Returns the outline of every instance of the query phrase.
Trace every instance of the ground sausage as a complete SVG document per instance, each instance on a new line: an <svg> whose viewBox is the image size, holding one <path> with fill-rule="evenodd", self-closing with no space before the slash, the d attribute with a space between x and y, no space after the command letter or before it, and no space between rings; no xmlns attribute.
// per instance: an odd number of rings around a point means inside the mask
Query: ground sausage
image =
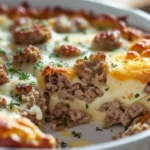
<svg viewBox="0 0 150 150"><path fill-rule="evenodd" d="M90 121L91 117L90 115L83 111L78 110L74 110L70 109L70 108L69 104L63 103L58 103L52 111L51 114L51 120L52 124L51 126L53 130L62 130L67 127L70 127L82 124L88 123Z"/></svg>
<svg viewBox="0 0 150 150"><path fill-rule="evenodd" d="M14 40L16 44L39 44L47 41L51 38L51 34L49 29L42 25L43 24L37 23L39 24L30 25L32 26L26 26L28 27L21 26L15 29L15 31L13 33Z"/></svg>
<svg viewBox="0 0 150 150"><path fill-rule="evenodd" d="M59 55L63 57L70 57L79 56L81 53L81 51L77 48L73 46L69 45L62 45L60 46L59 46L55 48L55 52Z"/></svg>
<svg viewBox="0 0 150 150"><path fill-rule="evenodd" d="M34 63L39 59L41 58L41 52L40 51L37 47L30 45L29 46L24 49L25 50L22 49L17 51L16 55L14 55L13 60L13 62L17 64L20 63Z"/></svg>
<svg viewBox="0 0 150 150"><path fill-rule="evenodd" d="M116 48L119 48L121 46L120 37L120 31L116 30L112 31L107 31L101 32L97 35L95 37L92 42L92 48L95 50L100 50L98 51L103 50L112 50Z"/></svg>
<svg viewBox="0 0 150 150"><path fill-rule="evenodd" d="M54 29L56 32L63 33L67 33L72 31L73 30L72 27L72 23L70 19L65 15L61 15L59 16L58 16L55 18Z"/></svg>
<svg viewBox="0 0 150 150"><path fill-rule="evenodd" d="M144 123L145 124L138 123L136 125L135 123L132 127L131 125L127 130L121 132L114 136L113 137L114 140L119 139L124 137L133 135L141 132L146 130L150 128L150 126L149 125Z"/></svg>
<svg viewBox="0 0 150 150"><path fill-rule="evenodd" d="M102 111L106 111L106 116L104 122L104 128L108 128L115 124L119 124L120 123L120 119L123 114L123 109L118 101L112 101L114 102L106 103L103 105L102 106L100 109Z"/></svg>
<svg viewBox="0 0 150 150"><path fill-rule="evenodd" d="M132 123L133 120L137 117L143 115L147 112L147 110L143 105L136 103L134 104L132 104L130 108L126 109L125 111L120 118L120 122L125 126L127 126Z"/></svg>
<svg viewBox="0 0 150 150"><path fill-rule="evenodd" d="M97 85L95 84L104 85L106 84L106 69L107 65L105 57L107 57L103 54L99 53L97 54L91 54L88 60L80 59L76 61L76 63L74 67L77 72L77 74L83 83Z"/></svg>
<svg viewBox="0 0 150 150"><path fill-rule="evenodd" d="M103 92L99 89L96 87L92 85L83 85L79 83L76 83L72 85L72 89L74 97L76 97L78 99L83 100L88 103L89 103L93 102L95 98L99 96L100 98L103 94Z"/></svg>
<svg viewBox="0 0 150 150"><path fill-rule="evenodd" d="M88 28L89 26L89 24L87 20L82 17L77 16L73 18L72 19L73 23L76 27L78 31L82 31Z"/></svg>
<svg viewBox="0 0 150 150"><path fill-rule="evenodd" d="M115 124L122 124L124 126L129 126L135 118L140 117L138 116L143 116L147 111L147 109L142 105L137 103L133 104L132 104L130 108L126 108L122 107L118 101L112 101L114 102L109 102L102 105L100 109L100 111L106 111L106 116L104 122L104 127L107 128Z"/></svg>
<svg viewBox="0 0 150 150"><path fill-rule="evenodd" d="M5 66L6 65L0 65L0 85L4 84L8 82L7 70Z"/></svg>

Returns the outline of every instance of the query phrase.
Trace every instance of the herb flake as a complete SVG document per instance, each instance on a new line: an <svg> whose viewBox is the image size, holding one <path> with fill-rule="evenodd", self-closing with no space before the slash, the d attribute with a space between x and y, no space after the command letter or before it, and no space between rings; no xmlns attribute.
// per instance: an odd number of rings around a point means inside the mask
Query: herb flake
<svg viewBox="0 0 150 150"><path fill-rule="evenodd" d="M103 130L97 127L96 126L96 131L103 131Z"/></svg>
<svg viewBox="0 0 150 150"><path fill-rule="evenodd" d="M86 56L85 55L84 60L88 60L88 57Z"/></svg>
<svg viewBox="0 0 150 150"><path fill-rule="evenodd" d="M135 98L137 98L141 95L137 93L136 95L135 93Z"/></svg>
<svg viewBox="0 0 150 150"><path fill-rule="evenodd" d="M81 137L81 132L78 133L74 131L72 131L73 136L79 138Z"/></svg>
<svg viewBox="0 0 150 150"><path fill-rule="evenodd" d="M4 55L6 55L6 52L2 49L0 47L0 53Z"/></svg>
<svg viewBox="0 0 150 150"><path fill-rule="evenodd" d="M10 109L13 109L15 105L16 106L21 106L19 105L21 104L17 103L11 101L10 106L9 104Z"/></svg>
<svg viewBox="0 0 150 150"><path fill-rule="evenodd" d="M109 89L110 88L106 88L105 91L108 91Z"/></svg>
<svg viewBox="0 0 150 150"><path fill-rule="evenodd" d="M62 148L67 146L67 143L66 143L62 141L61 144L61 146Z"/></svg>
<svg viewBox="0 0 150 150"><path fill-rule="evenodd" d="M87 105L86 103L86 109L90 108L89 107L88 103Z"/></svg>
<svg viewBox="0 0 150 150"><path fill-rule="evenodd" d="M33 67L34 69L42 71L43 67L43 62L42 61L38 61Z"/></svg>

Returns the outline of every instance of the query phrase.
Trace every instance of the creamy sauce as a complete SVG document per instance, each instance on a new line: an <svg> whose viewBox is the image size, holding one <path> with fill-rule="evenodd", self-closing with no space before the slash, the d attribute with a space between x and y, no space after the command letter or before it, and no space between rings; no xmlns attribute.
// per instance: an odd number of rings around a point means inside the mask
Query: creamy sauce
<svg viewBox="0 0 150 150"><path fill-rule="evenodd" d="M128 48L131 44L125 40L126 39L121 38L122 44L123 42L122 48L120 48L110 52L104 50L102 51L95 51L91 49L91 44L94 37L99 31L91 27L87 29L86 33L83 32L74 34L75 33L63 34L59 34L54 31L50 26L51 33L52 39L45 43L40 45L36 45L42 52L42 58L35 64L24 64L20 66L21 71L28 73L29 79L24 81L19 79L19 75L9 72L9 82L5 84L0 86L0 96L5 96L8 104L14 99L11 95L11 91L13 91L15 87L18 83L28 83L33 82L36 84L34 85L42 94L44 86L43 79L41 76L41 71L44 67L48 65L62 67L68 67L72 68L74 65L77 59L87 57L92 53L105 52L107 61L110 67L112 63L117 63L114 59L115 56L125 54ZM76 99L72 102L66 101L66 103L69 103L71 108L74 109L83 110L87 112L93 116L93 120L104 120L105 113L99 111L100 106L104 103L112 101L118 99L124 106L128 106L146 96L147 95L143 92L144 86L145 88L145 83L143 83L138 80L133 79L121 80L114 76L109 72L107 76L107 86L101 87L104 93L103 97L96 98L93 102L89 104L89 108L87 110L85 101L83 101ZM12 43L13 39L11 33L9 29L12 22L7 18L3 16L0 16L0 43L1 47L6 53L4 57L0 57L0 64L7 64L5 66L14 67L7 63L12 63L14 56L18 48L24 48L25 46L16 45ZM82 53L79 57L69 58L63 58L59 56L54 53L54 48L57 46L62 44L69 45L73 45L80 49ZM28 111L32 114L36 114L36 119L41 120L43 116L39 107L35 105ZM51 111L60 100L58 100L57 93L51 96L50 105L49 107ZM77 76L72 79L72 83L81 82ZM26 108L23 104L19 106L13 106L18 109ZM137 93L139 94L139 98L134 98ZM48 21L50 25L53 21L53 19Z"/></svg>

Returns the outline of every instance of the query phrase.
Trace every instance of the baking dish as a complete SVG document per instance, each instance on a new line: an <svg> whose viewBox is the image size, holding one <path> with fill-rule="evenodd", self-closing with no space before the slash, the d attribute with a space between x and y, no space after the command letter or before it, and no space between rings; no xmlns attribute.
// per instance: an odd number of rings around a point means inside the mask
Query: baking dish
<svg viewBox="0 0 150 150"><path fill-rule="evenodd" d="M140 11L136 10L129 9L118 5L113 6L113 4L107 3L109 4L102 3L104 2L94 1L84 1L79 0L75 1L71 0L62 0L64 1L57 0L53 1L55 0L48 1L50 0L39 1L38 0L34 1L30 1L30 3L36 7L42 7L46 5L51 5L49 6L53 7L57 5L70 9L77 10L83 8L88 11L88 10L92 10L96 13L110 13L114 14L118 16L122 16L127 15L129 16L128 21L128 23L132 25L140 28L146 31L150 31L150 27L149 26L150 20L149 15ZM145 137L146 139L149 135L149 130L138 135L124 139L119 140L114 142L104 143L103 139L101 142L102 144L98 144L90 146L81 149L128 149L126 148L130 149L134 147L136 145L135 149L136 149L140 148L139 145L140 145L142 149L144 149L143 144L146 146L148 146L144 144L146 143ZM12 1L6 0L4 1L0 1L10 5L15 5L21 1L17 0L14 0ZM104 135L102 134L100 135L98 135L97 138L104 138ZM85 127L81 127L80 131L81 130L85 130L85 132L87 132ZM106 137L107 135L107 137L112 136L107 133ZM145 147L145 149L148 149L148 147ZM141 22L142 22L142 24L138 23ZM86 136L90 136L90 133L89 135Z"/></svg>

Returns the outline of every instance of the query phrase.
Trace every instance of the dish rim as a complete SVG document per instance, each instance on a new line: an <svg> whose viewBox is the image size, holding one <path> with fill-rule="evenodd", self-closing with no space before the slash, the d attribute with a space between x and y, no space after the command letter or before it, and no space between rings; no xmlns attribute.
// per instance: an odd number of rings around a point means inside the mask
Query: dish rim
<svg viewBox="0 0 150 150"><path fill-rule="evenodd" d="M150 130L146 130L141 133L128 137L124 138L114 141L108 141L108 142L92 144L92 145L79 148L68 148L71 150L76 150L74 149L81 150L87 150L91 149L98 150L108 150L113 148L122 147L126 145L127 144L136 143L140 141L144 140L149 137L150 137ZM147 13L140 10L139 10L125 6L112 2L109 0L109 2L107 1L93 0L76 0L76 2L84 1L87 2L92 3L96 3L98 5L104 6L109 8L116 9L120 10L121 11L127 12L131 14L135 14L135 15L140 17L144 19L148 22L150 23L150 15ZM1 149L13 149L11 148L0 148ZM28 2L33 1L31 0ZM0 0L0 4L1 2L1 0ZM60 6L62 5L60 4L59 4ZM72 1L74 0L69 0ZM86 6L85 9L86 11ZM7 5L7 2L6 3ZM66 7L67 9L67 6Z"/></svg>

